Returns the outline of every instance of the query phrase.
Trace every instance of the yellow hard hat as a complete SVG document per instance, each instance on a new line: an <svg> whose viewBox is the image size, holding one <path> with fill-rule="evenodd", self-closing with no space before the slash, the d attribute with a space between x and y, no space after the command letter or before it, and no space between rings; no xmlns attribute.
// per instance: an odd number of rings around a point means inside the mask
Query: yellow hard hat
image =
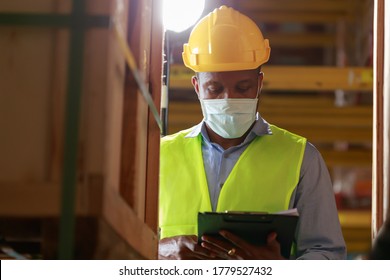
<svg viewBox="0 0 390 280"><path fill-rule="evenodd" d="M200 20L191 32L188 43L183 45L183 51L182 55L185 66L196 72L217 72L247 70L256 68L268 61L270 54L270 48L268 39L264 39L263 35L257 25L250 18L227 6L221 6Z"/></svg>

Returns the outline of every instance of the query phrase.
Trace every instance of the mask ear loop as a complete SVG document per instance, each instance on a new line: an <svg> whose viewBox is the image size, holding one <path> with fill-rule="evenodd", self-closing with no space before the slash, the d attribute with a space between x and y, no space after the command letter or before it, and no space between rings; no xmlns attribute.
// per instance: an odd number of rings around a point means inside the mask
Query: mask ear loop
<svg viewBox="0 0 390 280"><path fill-rule="evenodd" d="M258 100L260 95L261 89L261 88L258 83L257 88L257 93L255 99L257 99Z"/></svg>
<svg viewBox="0 0 390 280"><path fill-rule="evenodd" d="M257 100L257 105L255 115L256 122L260 117L259 110L260 101L259 103L259 98L261 91L261 86L259 86L259 82L258 81L257 92L256 98ZM260 68L259 73L258 79L259 79L261 74L262 74L261 70Z"/></svg>

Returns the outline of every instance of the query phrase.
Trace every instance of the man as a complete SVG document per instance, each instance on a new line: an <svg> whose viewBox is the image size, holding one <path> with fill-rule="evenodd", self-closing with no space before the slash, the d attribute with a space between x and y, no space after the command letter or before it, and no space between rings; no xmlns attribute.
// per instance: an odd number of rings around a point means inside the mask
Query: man
<svg viewBox="0 0 390 280"><path fill-rule="evenodd" d="M318 151L304 138L269 124L256 113L263 79L261 65L269 59L270 49L269 44L253 21L231 8L223 6L203 18L193 29L188 44L184 45L183 58L185 65L196 72L192 82L200 102L204 118L196 127L162 138L160 166L160 194L159 217L160 232L159 259L283 259L275 232L269 235L265 246L255 246L229 232L221 231L222 240L203 235L201 244L197 244L197 213L205 211L259 211L276 212L296 207L300 215L296 233L293 258L306 259L344 259L346 253L335 204L332 186L327 169Z"/></svg>

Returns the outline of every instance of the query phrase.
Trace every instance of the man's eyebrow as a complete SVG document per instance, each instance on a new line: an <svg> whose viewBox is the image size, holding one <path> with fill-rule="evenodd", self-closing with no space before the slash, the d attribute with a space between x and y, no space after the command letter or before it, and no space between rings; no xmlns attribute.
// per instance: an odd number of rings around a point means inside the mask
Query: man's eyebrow
<svg viewBox="0 0 390 280"><path fill-rule="evenodd" d="M209 81L208 81L204 83L205 86L216 85L221 85L221 83L213 80Z"/></svg>
<svg viewBox="0 0 390 280"><path fill-rule="evenodd" d="M253 84L253 83L252 79L243 79L245 80L238 81L237 84L244 84L242 83L249 84Z"/></svg>

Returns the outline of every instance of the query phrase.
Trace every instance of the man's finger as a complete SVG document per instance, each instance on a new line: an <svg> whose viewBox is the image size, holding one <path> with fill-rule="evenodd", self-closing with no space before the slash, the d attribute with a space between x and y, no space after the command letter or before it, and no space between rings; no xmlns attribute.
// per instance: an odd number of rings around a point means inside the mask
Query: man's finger
<svg viewBox="0 0 390 280"><path fill-rule="evenodd" d="M273 242L274 241L276 241L277 235L277 233L275 232L271 232L267 237L267 244L269 244Z"/></svg>
<svg viewBox="0 0 390 280"><path fill-rule="evenodd" d="M233 244L237 247L242 249L244 251L249 251L252 246L252 245L236 235L230 232L225 230L218 231L220 235Z"/></svg>

